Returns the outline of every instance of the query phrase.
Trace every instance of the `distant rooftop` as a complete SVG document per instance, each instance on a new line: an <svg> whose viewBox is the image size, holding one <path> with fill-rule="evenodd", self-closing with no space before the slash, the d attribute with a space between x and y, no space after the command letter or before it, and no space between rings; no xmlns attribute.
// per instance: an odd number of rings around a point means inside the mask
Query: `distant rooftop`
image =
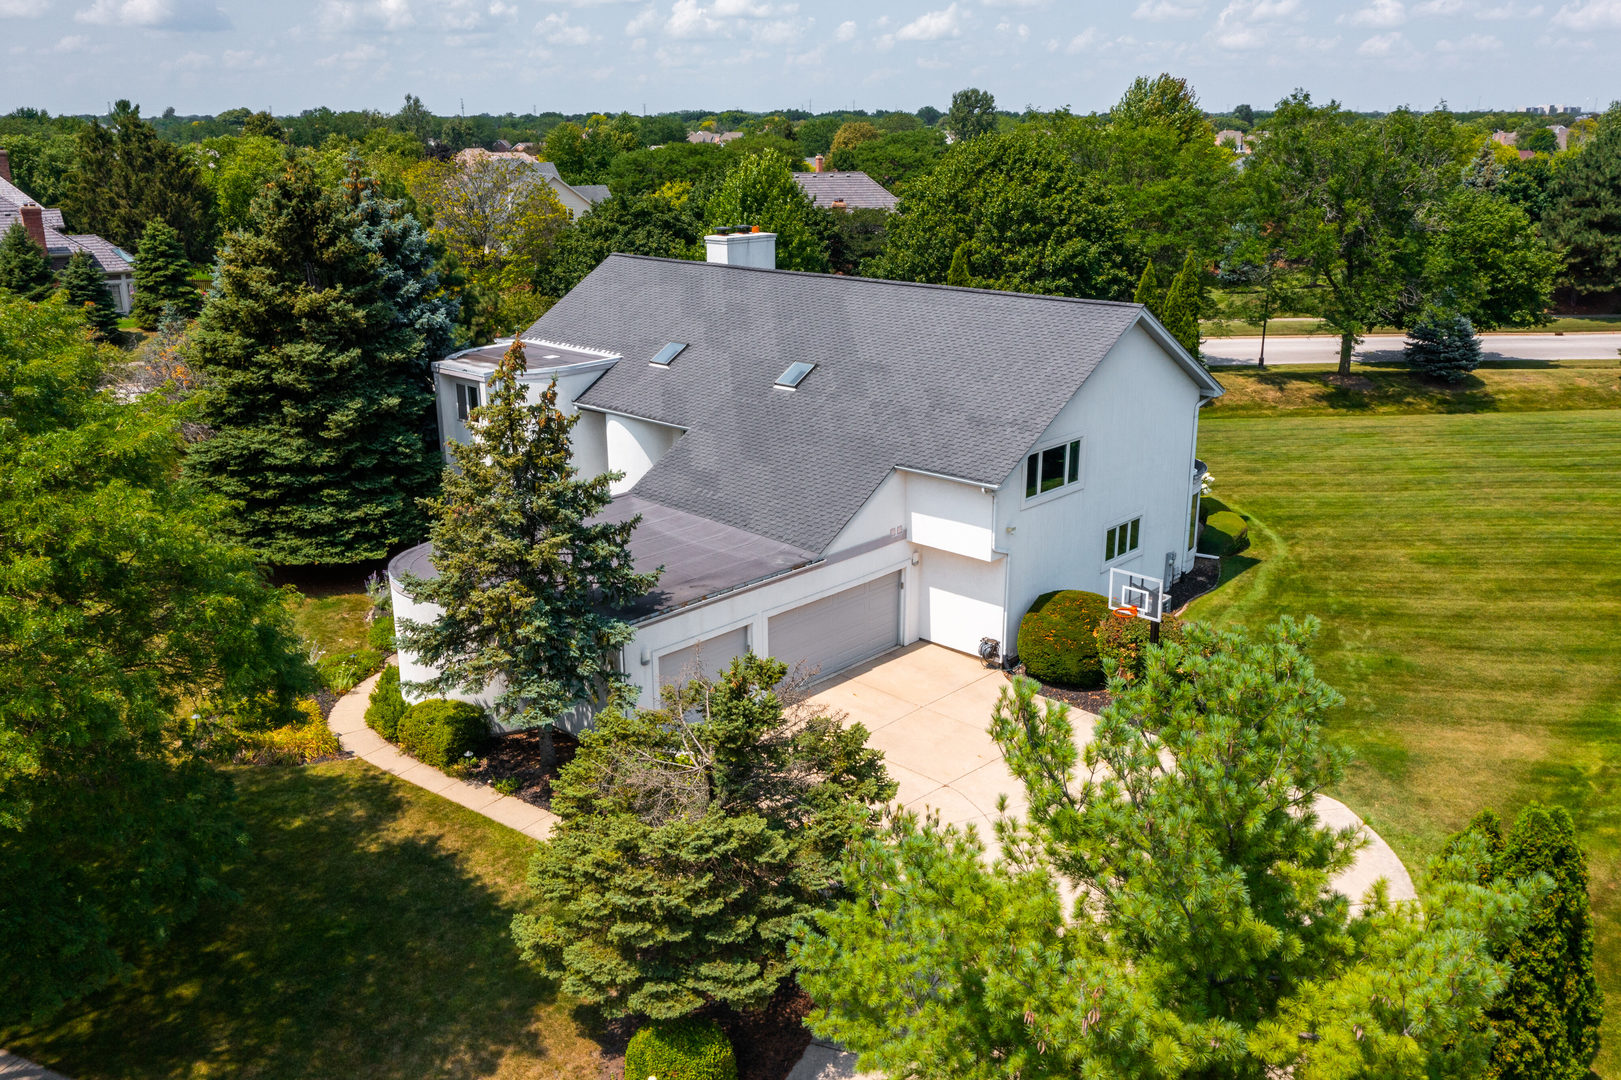
<svg viewBox="0 0 1621 1080"><path fill-rule="evenodd" d="M817 206L824 208L873 209L894 210L898 202L897 197L860 170L794 173L794 178L802 189L813 198Z"/></svg>

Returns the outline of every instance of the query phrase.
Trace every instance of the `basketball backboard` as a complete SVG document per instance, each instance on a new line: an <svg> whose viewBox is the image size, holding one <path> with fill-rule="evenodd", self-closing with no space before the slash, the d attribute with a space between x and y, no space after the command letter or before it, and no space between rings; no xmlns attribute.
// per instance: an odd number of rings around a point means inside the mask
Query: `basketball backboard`
<svg viewBox="0 0 1621 1080"><path fill-rule="evenodd" d="M1167 596L1163 589L1163 579L1153 577L1118 568L1111 568L1108 599L1111 610L1118 614L1141 618L1157 623L1161 621Z"/></svg>

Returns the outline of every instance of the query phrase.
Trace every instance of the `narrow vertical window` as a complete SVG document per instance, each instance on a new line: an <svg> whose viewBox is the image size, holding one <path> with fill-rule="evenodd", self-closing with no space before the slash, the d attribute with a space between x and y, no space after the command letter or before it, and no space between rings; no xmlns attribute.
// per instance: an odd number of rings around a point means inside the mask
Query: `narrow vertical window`
<svg viewBox="0 0 1621 1080"><path fill-rule="evenodd" d="M1031 454L1027 460L1027 475L1026 494L1027 498L1032 497L1038 494L1039 454Z"/></svg>
<svg viewBox="0 0 1621 1080"><path fill-rule="evenodd" d="M1078 481L1080 468L1080 454L1081 444L1078 439L1069 443L1068 452L1068 464L1067 483L1073 484Z"/></svg>

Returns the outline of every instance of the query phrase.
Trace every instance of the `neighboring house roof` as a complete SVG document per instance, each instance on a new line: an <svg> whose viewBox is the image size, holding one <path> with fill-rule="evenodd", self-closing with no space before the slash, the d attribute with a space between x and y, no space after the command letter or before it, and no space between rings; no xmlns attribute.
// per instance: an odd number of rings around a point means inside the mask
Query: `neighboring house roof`
<svg viewBox="0 0 1621 1080"><path fill-rule="evenodd" d="M574 191L594 205L603 202L612 195L607 184L578 184L572 186Z"/></svg>
<svg viewBox="0 0 1621 1080"><path fill-rule="evenodd" d="M685 432L631 491L637 497L810 552L823 552L894 467L914 469L992 486L1000 485L1122 335L1141 321L1210 397L1222 390L1139 305L968 289L612 254L523 335L611 350L625 357L579 398L580 406L679 426ZM818 365L792 392L772 385L797 360ZM665 370L647 363L669 341L689 345Z"/></svg>
<svg viewBox="0 0 1621 1080"><path fill-rule="evenodd" d="M898 202L897 197L860 170L794 173L794 178L801 188L810 195L819 207L830 208L840 200L847 209L866 208L894 211Z"/></svg>
<svg viewBox="0 0 1621 1080"><path fill-rule="evenodd" d="M688 134L687 141L691 143L726 143L743 137L743 133L739 131L731 131L719 133L711 131L696 131Z"/></svg>
<svg viewBox="0 0 1621 1080"><path fill-rule="evenodd" d="M571 185L562 179L555 163L541 160L531 154L517 150L496 152L474 147L458 152L455 159L464 166L479 158L498 158L518 161L534 166L545 179L556 189L566 189L573 192L589 205L596 205L611 196L607 185Z"/></svg>
<svg viewBox="0 0 1621 1080"><path fill-rule="evenodd" d="M63 219L60 210L45 208L41 216L45 234L47 255L53 262L64 263L77 250L87 250L105 273L110 275L133 274L129 255L101 237L91 234L63 234ZM10 183L0 180L0 234L9 229L14 222L21 219L20 206L33 200ZM11 192L20 197L14 199Z"/></svg>

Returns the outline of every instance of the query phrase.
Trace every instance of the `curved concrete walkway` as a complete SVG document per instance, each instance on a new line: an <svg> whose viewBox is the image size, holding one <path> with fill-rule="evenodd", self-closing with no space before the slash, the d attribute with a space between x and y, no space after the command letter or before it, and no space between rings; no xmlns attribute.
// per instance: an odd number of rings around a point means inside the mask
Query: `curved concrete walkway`
<svg viewBox="0 0 1621 1080"><path fill-rule="evenodd" d="M335 704L327 722L345 750L375 766L421 788L442 796L490 819L538 840L546 839L558 819L552 813L515 797L502 795L489 786L472 783L449 776L408 756L366 726L364 716L370 694L378 678L374 675L358 685Z"/></svg>

